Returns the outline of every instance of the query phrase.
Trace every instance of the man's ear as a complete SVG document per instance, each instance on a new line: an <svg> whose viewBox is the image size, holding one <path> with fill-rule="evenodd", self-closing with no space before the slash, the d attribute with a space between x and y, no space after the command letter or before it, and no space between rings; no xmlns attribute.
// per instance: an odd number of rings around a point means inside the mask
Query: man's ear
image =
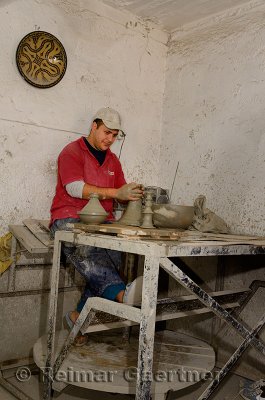
<svg viewBox="0 0 265 400"><path fill-rule="evenodd" d="M94 120L91 126L91 131L94 132L95 132L95 131L97 128L97 124Z"/></svg>

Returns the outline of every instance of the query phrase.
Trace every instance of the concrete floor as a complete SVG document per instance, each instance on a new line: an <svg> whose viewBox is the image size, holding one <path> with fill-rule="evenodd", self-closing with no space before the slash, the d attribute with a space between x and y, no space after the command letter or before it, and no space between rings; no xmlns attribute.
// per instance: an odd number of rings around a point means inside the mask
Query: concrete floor
<svg viewBox="0 0 265 400"><path fill-rule="evenodd" d="M80 400L84 399L89 400L119 400L134 399L134 395L114 394L107 393L78 388L73 386L69 386L58 396L58 400ZM214 400L242 400L240 393L244 379L244 378L231 374L221 385L217 392L210 398ZM42 386L39 382L38 376L33 375L28 382L22 383L17 381L15 377L8 378L9 381L34 400L42 400ZM167 400L196 400L202 392L205 385L198 383L187 389L178 392L170 393ZM0 400L14 400L16 398L0 386Z"/></svg>

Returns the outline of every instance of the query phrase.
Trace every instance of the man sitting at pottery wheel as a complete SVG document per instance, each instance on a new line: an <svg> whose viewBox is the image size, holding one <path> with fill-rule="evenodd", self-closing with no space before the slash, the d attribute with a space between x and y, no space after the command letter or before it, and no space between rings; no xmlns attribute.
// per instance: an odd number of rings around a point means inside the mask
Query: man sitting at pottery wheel
<svg viewBox="0 0 265 400"><path fill-rule="evenodd" d="M141 184L133 183L126 183L119 159L111 152L110 147L115 141L121 129L121 121L119 113L111 108L102 108L95 114L88 137L82 137L70 143L63 149L58 158L58 174L56 190L51 209L51 231L53 235L58 230L69 230L66 224L79 222L78 212L86 205L92 193L98 194L101 204L108 214L107 221L113 221L113 199L123 202L139 200L143 195L143 188ZM70 244L66 243L62 246L62 252L67 262L71 262L86 281L86 287L77 306L76 310L67 313L65 317L70 329L77 319L87 299L96 296L115 301L131 304L135 301L140 302L141 286L141 278L137 278L132 284L126 286L118 273L121 262L121 252L88 246L81 246L77 248ZM87 337L81 335L76 338L76 345L82 345L86 343Z"/></svg>

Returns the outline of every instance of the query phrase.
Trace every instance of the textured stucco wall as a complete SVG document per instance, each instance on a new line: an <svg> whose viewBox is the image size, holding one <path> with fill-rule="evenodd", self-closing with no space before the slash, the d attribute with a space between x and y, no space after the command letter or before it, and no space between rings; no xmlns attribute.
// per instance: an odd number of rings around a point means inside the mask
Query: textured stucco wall
<svg viewBox="0 0 265 400"><path fill-rule="evenodd" d="M0 214L0 233L5 232L9 223L20 223L23 218L33 217L48 218L56 180L56 157L65 144L83 134L87 134L93 113L102 106L111 106L118 109L122 115L127 136L123 148L121 158L127 180L138 180L150 185L155 184L158 171L158 158L162 103L163 98L167 35L157 29L155 25L143 21L128 13L115 10L99 1L14 0L0 2L1 61L0 66L0 168L1 201ZM58 37L65 47L68 58L68 68L62 81L51 89L38 89L26 83L19 74L16 66L15 57L17 45L24 35L37 29L47 31ZM121 142L114 148L118 154Z"/></svg>
<svg viewBox="0 0 265 400"><path fill-rule="evenodd" d="M172 196L172 201L177 204L192 204L197 195L205 194L208 200L207 205L229 223L233 232L265 234L264 168L265 140L265 81L264 76L265 54L265 6L255 0L246 6L228 11L217 16L194 23L176 31L171 39L167 63L166 82L163 117L159 183L165 187L171 188L177 166L179 164Z"/></svg>
<svg viewBox="0 0 265 400"><path fill-rule="evenodd" d="M16 292L14 296L7 296L9 275L7 270L0 278L0 306L1 310L0 317L0 332L1 336L0 351L0 362L8 360L32 356L32 348L37 339L47 332L49 297L51 282L51 266L52 254L46 255L43 261L40 257L35 258L35 263L33 264L34 259L23 253L19 259L16 270L15 281L15 288ZM64 319L63 317L67 311L75 309L76 305L80 298L80 289L84 282L82 277L77 273L75 273L73 287L69 284L69 268L60 268L59 286L58 311L56 330L66 328ZM43 293L38 293L41 289ZM35 292L28 293L30 290Z"/></svg>

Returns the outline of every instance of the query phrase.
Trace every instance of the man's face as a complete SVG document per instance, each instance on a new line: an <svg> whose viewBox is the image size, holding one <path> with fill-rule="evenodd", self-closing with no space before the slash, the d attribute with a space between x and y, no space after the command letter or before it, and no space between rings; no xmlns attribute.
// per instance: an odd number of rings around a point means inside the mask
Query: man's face
<svg viewBox="0 0 265 400"><path fill-rule="evenodd" d="M114 143L118 135L119 131L117 130L110 129L108 128L103 124L98 127L97 128L97 123L93 122L90 135L89 136L89 141L92 146L98 150L105 151Z"/></svg>

